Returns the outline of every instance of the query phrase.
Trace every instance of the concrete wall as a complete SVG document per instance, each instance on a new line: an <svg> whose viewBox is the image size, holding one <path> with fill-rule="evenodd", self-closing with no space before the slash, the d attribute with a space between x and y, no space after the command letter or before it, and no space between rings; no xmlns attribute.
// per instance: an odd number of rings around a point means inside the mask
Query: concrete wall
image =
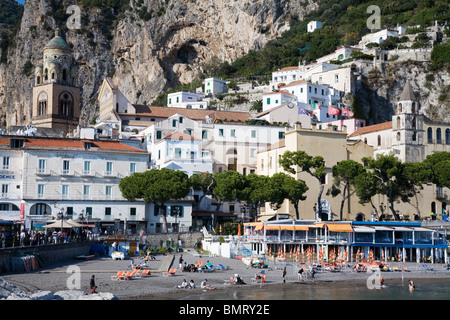
<svg viewBox="0 0 450 320"><path fill-rule="evenodd" d="M0 274L6 272L14 271L12 268L12 258L25 255L33 255L37 257L39 262L45 266L52 263L74 259L76 256L83 255L88 255L93 242L84 242L80 243L59 244L38 246L31 246L12 248L0 249Z"/></svg>
<svg viewBox="0 0 450 320"><path fill-rule="evenodd" d="M163 234L165 233L157 234L150 234L146 235L146 244L147 248L154 246L159 248L162 240L163 242L172 240L174 244L178 245L179 241L181 241L182 248L194 248L199 241L200 243L203 238L203 234L200 232L181 232L179 233L171 233Z"/></svg>

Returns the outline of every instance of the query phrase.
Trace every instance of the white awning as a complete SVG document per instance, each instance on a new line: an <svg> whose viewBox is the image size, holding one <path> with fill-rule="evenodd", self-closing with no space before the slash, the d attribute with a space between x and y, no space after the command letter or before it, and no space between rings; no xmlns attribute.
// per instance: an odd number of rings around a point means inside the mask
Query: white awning
<svg viewBox="0 0 450 320"><path fill-rule="evenodd" d="M375 226L375 230L380 231L393 231L393 229L388 227L380 226Z"/></svg>
<svg viewBox="0 0 450 320"><path fill-rule="evenodd" d="M404 231L411 232L414 230L410 228L400 227L394 227L394 230L397 231Z"/></svg>
<svg viewBox="0 0 450 320"><path fill-rule="evenodd" d="M414 231L419 231L432 232L435 230L421 227L416 227L418 228L414 228Z"/></svg>
<svg viewBox="0 0 450 320"><path fill-rule="evenodd" d="M357 233L375 233L375 229L370 227L360 226L353 226L354 232Z"/></svg>

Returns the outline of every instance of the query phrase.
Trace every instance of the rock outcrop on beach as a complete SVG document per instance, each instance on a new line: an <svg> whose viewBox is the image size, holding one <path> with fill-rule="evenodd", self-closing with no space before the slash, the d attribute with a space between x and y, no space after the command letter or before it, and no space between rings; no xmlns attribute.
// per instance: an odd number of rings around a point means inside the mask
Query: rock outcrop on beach
<svg viewBox="0 0 450 320"><path fill-rule="evenodd" d="M29 294L10 283L2 278L0 278L0 300L119 300L114 294L110 293L105 293L101 292L93 294L87 294L86 292L79 290L69 290L59 291L54 293L50 291L40 290L34 293Z"/></svg>

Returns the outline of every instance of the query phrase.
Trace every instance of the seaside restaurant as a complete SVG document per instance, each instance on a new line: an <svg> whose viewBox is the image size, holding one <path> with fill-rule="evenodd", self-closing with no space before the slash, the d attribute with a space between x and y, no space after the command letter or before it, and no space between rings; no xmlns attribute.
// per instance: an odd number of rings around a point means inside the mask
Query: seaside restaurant
<svg viewBox="0 0 450 320"><path fill-rule="evenodd" d="M322 222L290 219L264 222L253 222L244 224L245 229L244 236L245 242L251 244L252 254L257 255L266 254L272 257L291 258L296 261L309 262L321 260L326 261L352 261L373 260L403 262L443 262L448 262L447 250L448 246L446 240L439 237L439 233L435 230L422 227L421 223L411 222L402 222L330 221Z"/></svg>

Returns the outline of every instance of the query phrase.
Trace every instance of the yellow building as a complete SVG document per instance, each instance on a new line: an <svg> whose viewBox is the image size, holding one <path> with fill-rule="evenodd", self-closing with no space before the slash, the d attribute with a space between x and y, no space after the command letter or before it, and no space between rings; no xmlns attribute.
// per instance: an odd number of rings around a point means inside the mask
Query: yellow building
<svg viewBox="0 0 450 320"><path fill-rule="evenodd" d="M337 126L330 125L326 130L318 129L314 126L306 128L297 123L292 130L286 132L285 136L285 140L272 145L258 154L258 174L263 175L271 176L276 173L285 172L279 162L282 155L285 151L304 151L311 156L321 156L324 158L326 171L324 191L322 195L322 208L324 212L328 212L328 216L327 220L335 220L339 219L339 211L342 198L339 196L334 198L330 195L327 195L327 190L331 188L333 180L331 169L334 165L343 160L354 160L360 162L362 157L372 156L373 152L373 148L361 141L347 141L347 134L344 126L344 131L337 131ZM303 180L309 188L306 194L307 198L299 203L300 219L307 220L312 220L316 219L314 207L317 203L318 190L320 186L318 180L307 173L300 172L296 174L296 178ZM267 203L259 219L260 221L282 218L295 218L295 210L292 204L286 199L281 207L276 210ZM343 219L350 220L355 220L358 214L362 214L369 208L359 204L356 196L352 196L349 205L347 202L343 214Z"/></svg>

